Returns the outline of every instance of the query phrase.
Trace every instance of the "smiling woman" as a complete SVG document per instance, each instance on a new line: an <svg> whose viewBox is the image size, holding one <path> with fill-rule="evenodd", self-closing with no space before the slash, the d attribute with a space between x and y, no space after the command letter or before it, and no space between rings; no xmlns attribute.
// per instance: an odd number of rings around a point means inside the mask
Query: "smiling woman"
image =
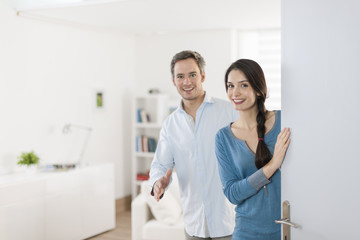
<svg viewBox="0 0 360 240"><path fill-rule="evenodd" d="M225 74L225 85L229 100L232 101L234 107L240 114L239 118L218 131L215 142L220 174L224 193L230 202L236 205L236 225L231 239L238 240L242 239L251 240L259 239L276 240L281 238L280 226L274 222L280 217L281 186L279 170L290 142L290 133L288 129L280 130L281 119L280 111L268 111L264 105L267 95L267 89L263 71L259 64L252 60L246 59L240 59L230 65Z"/></svg>

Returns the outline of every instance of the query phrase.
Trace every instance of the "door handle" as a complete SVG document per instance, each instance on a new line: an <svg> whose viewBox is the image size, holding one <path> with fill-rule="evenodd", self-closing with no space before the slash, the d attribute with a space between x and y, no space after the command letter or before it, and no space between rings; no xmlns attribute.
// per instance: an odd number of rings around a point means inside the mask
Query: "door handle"
<svg viewBox="0 0 360 240"><path fill-rule="evenodd" d="M275 219L275 223L279 224L283 224L288 225L295 228L299 228L299 225L298 225L294 223L290 222L289 218L282 218L284 219L276 220Z"/></svg>
<svg viewBox="0 0 360 240"><path fill-rule="evenodd" d="M282 224L282 230L283 228L282 235L282 240L291 240L290 229L290 227L299 228L300 228L300 225L293 223L290 220L290 204L288 200L284 201L282 205L283 209L282 219L278 220L275 220L275 223L280 224Z"/></svg>

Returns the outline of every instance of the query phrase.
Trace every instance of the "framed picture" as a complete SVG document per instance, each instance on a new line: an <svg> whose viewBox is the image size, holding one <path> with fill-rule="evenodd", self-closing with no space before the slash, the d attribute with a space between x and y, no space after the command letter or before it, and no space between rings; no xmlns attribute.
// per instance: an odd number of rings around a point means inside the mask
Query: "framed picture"
<svg viewBox="0 0 360 240"><path fill-rule="evenodd" d="M92 91L91 100L91 105L92 105L94 110L97 111L104 111L106 106L106 93L105 88L101 87L93 87Z"/></svg>
<svg viewBox="0 0 360 240"><path fill-rule="evenodd" d="M104 100L103 95L103 91L96 91L96 107L99 108L103 108L104 103L103 98Z"/></svg>

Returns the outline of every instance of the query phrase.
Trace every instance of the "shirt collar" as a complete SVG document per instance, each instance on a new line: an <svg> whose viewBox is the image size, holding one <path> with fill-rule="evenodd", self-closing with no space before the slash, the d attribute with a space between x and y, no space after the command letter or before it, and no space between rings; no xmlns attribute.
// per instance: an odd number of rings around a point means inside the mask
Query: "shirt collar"
<svg viewBox="0 0 360 240"><path fill-rule="evenodd" d="M203 102L200 106L200 107L204 104L210 104L215 102L213 98L214 97L211 97L205 90L205 96ZM181 99L180 102L179 106L177 110L180 111L186 112L185 111L183 107L183 102Z"/></svg>

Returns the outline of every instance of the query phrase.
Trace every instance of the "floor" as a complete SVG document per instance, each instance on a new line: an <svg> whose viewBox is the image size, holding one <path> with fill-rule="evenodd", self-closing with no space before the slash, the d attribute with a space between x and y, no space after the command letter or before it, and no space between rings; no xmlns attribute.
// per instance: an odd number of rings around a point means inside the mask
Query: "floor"
<svg viewBox="0 0 360 240"><path fill-rule="evenodd" d="M109 231L87 239L88 240L131 240L131 212L129 211L125 211L123 212L117 213L116 218L116 225L115 229Z"/></svg>

